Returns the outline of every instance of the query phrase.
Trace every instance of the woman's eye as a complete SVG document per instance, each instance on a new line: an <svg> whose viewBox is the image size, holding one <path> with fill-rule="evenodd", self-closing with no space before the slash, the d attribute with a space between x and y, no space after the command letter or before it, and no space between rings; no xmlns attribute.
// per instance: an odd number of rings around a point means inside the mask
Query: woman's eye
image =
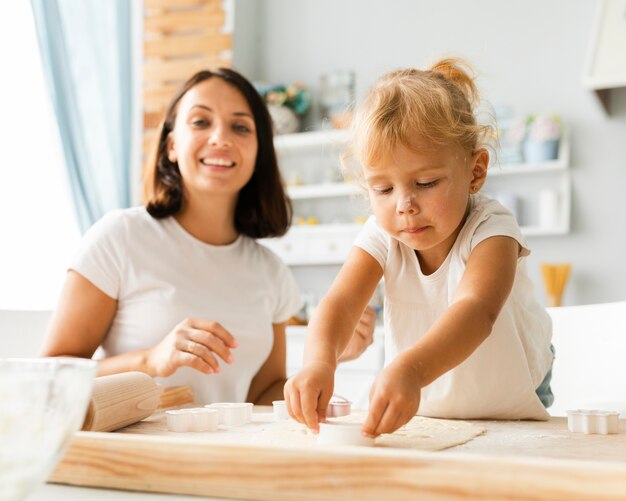
<svg viewBox="0 0 626 501"><path fill-rule="evenodd" d="M235 124L233 128L234 128L237 132L246 133L251 131L251 128L244 124Z"/></svg>
<svg viewBox="0 0 626 501"><path fill-rule="evenodd" d="M377 194L381 195L385 195L391 193L393 188L391 187L387 187L385 188L374 188L374 192Z"/></svg>
<svg viewBox="0 0 626 501"><path fill-rule="evenodd" d="M204 127L208 125L208 121L204 119L196 119L191 122L194 127Z"/></svg>

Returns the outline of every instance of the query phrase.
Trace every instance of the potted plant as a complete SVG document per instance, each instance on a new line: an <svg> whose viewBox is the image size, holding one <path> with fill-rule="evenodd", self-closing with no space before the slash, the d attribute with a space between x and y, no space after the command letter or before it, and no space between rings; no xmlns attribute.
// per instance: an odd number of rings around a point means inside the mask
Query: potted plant
<svg viewBox="0 0 626 501"><path fill-rule="evenodd" d="M558 148L561 135L561 121L559 116L555 115L530 115L527 120L527 132L523 150L524 152L524 158L527 163L532 163L543 162L557 159L558 155Z"/></svg>

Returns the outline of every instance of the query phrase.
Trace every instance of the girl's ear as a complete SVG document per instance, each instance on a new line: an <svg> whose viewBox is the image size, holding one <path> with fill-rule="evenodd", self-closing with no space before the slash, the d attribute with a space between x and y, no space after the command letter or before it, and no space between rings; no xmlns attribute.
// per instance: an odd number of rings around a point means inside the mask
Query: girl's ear
<svg viewBox="0 0 626 501"><path fill-rule="evenodd" d="M171 132L168 135L167 140L168 144L167 151L168 158L170 162L175 163L177 162L177 155L176 151L174 147L174 143Z"/></svg>
<svg viewBox="0 0 626 501"><path fill-rule="evenodd" d="M472 164L471 166L472 170L472 178L470 186L470 191L474 193L480 190L486 181L487 171L489 164L489 153L485 148L481 148L474 153L471 160Z"/></svg>

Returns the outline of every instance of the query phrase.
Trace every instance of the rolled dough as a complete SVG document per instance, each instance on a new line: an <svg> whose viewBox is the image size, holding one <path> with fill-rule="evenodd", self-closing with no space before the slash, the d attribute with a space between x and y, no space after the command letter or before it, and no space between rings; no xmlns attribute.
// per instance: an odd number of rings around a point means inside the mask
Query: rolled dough
<svg viewBox="0 0 626 501"><path fill-rule="evenodd" d="M178 439L197 441L218 444L272 446L283 447L317 447L315 436L303 425L291 419L274 422L273 414L262 412L253 414L253 421L243 426L220 426L217 432L196 432L178 433L168 431L163 411L157 411L154 415L140 422L122 429L117 433L132 433L174 436ZM486 432L484 427L468 421L437 419L416 416L408 423L393 433L382 435L375 440L375 447L386 448L397 448L430 451L442 450L465 443ZM329 421L338 421L364 423L366 416L366 411L357 411L348 416L329 419Z"/></svg>
<svg viewBox="0 0 626 501"><path fill-rule="evenodd" d="M436 419L417 416L392 434L384 434L375 439L375 447L412 449L428 451L434 451L441 450L465 443L482 434L486 431L483 427L468 421ZM311 434L305 426L292 420L277 422L275 426L264 429L261 434L260 441L268 441L274 445L282 446L287 445L316 445L315 436ZM328 421L363 423L366 418L366 411L357 411L348 416L328 419Z"/></svg>

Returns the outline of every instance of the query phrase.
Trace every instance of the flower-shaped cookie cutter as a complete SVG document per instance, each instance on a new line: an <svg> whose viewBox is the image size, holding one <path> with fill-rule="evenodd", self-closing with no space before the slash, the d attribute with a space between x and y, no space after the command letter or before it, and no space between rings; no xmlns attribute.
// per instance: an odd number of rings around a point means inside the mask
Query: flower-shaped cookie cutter
<svg viewBox="0 0 626 501"><path fill-rule="evenodd" d="M568 427L569 431L577 433L594 434L614 434L618 433L619 421L619 412L613 411L591 410L579 410L571 410L567 411L568 421Z"/></svg>
<svg viewBox="0 0 626 501"><path fill-rule="evenodd" d="M250 422L252 418L253 403L241 403L219 402L205 405L206 408L213 409L217 409L219 416L219 424L229 426L240 426Z"/></svg>
<svg viewBox="0 0 626 501"><path fill-rule="evenodd" d="M187 409L171 410L166 411L166 417L169 431L177 432L199 432L216 431L218 427L219 414L217 410L204 408L191 408Z"/></svg>

